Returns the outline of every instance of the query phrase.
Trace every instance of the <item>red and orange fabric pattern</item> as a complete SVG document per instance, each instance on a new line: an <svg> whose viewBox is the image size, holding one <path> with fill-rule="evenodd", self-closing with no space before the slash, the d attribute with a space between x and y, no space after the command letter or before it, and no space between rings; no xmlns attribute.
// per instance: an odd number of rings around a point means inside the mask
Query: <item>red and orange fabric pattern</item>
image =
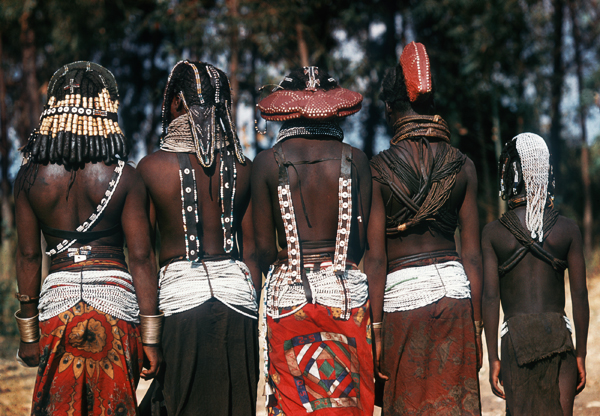
<svg viewBox="0 0 600 416"><path fill-rule="evenodd" d="M316 304L308 304L294 314L277 320L267 317L267 336L269 355L269 376L277 403L268 409L270 415L304 415L308 412L318 415L372 415L374 399L373 367L370 314L369 302L363 306L353 309L348 320L341 320L341 310Z"/></svg>
<svg viewBox="0 0 600 416"><path fill-rule="evenodd" d="M143 353L139 329L138 325L117 319L94 308L82 301L68 310L40 324L42 336L40 342L41 357L34 391L31 415L35 416L48 415L60 416L65 415L125 416L137 414L136 389L143 362Z"/></svg>

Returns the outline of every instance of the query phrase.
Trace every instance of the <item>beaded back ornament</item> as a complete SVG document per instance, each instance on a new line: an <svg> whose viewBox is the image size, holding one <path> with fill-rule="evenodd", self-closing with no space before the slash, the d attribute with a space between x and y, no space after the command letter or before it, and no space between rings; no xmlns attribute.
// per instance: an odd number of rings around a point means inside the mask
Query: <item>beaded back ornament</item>
<svg viewBox="0 0 600 416"><path fill-rule="evenodd" d="M30 160L35 163L78 164L103 160L107 163L126 158L129 151L128 144L118 124L117 110L119 106L119 97L117 85L112 73L105 68L92 62L80 61L66 65L55 72L48 85L48 99L40 118L40 126L31 135L23 151L25 164Z"/></svg>
<svg viewBox="0 0 600 416"><path fill-rule="evenodd" d="M548 187L550 168L550 156L548 148L543 138L533 133L522 133L513 138L516 143L516 147L520 160L523 179L525 186L527 202L526 209L526 224L527 228L531 233L531 237L542 242L543 238L544 212L548 195Z"/></svg>
<svg viewBox="0 0 600 416"><path fill-rule="evenodd" d="M428 96L432 91L432 79L429 60L426 50L423 44L417 43L413 41L406 46L403 51L400 58L400 63L404 76L408 95L411 102L415 102L424 97Z"/></svg>
<svg viewBox="0 0 600 416"><path fill-rule="evenodd" d="M284 89L283 83L292 79L285 77L281 82L278 89L260 101L257 105L264 119L270 121L284 121L302 117L311 120L327 120L346 117L357 112L361 109L361 103L363 98L361 94L338 86L328 90L323 89L317 77L319 70L316 66L304 67L304 73L308 78L305 89L299 90ZM328 81L336 83L331 77Z"/></svg>

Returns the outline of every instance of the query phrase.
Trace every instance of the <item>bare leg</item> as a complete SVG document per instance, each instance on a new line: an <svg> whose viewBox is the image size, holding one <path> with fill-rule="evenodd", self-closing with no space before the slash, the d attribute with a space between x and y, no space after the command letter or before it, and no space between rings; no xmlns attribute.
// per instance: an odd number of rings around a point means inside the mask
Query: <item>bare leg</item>
<svg viewBox="0 0 600 416"><path fill-rule="evenodd" d="M559 383L561 407L562 407L564 416L573 416L573 407L577 384L577 368L576 359L571 351L562 354L559 372Z"/></svg>

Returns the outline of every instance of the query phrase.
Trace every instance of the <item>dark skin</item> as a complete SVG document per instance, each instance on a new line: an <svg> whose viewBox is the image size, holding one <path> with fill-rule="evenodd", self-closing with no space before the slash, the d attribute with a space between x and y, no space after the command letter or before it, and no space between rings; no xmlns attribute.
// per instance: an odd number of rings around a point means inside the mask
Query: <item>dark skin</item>
<svg viewBox="0 0 600 416"><path fill-rule="evenodd" d="M319 249L302 249L302 254L331 253L335 252L335 241L337 229L338 207L338 184L342 143L324 136L317 138L293 138L285 140L282 145L286 159L292 162L333 158L337 159L310 165L298 165L297 169L300 176L307 212L312 228L309 227L303 212L298 185L298 176L292 167L288 168L291 190L300 242L311 241L334 240L331 244ZM266 274L271 264L278 258L282 259L287 257L287 248L277 193L278 179L278 166L274 158L273 149L267 149L256 156L252 179L252 199L255 207L254 216L255 234L260 268ZM366 237L366 229L370 215L371 185L370 167L366 155L358 149L353 148L352 185L353 194L352 221L348 255L348 260L358 264L364 252ZM278 246L283 248L278 253Z"/></svg>
<svg viewBox="0 0 600 416"><path fill-rule="evenodd" d="M396 212L403 207L402 203L394 199L390 206L385 207L392 193L389 187L373 181L372 215L368 230L368 239L369 247L365 255L365 271L369 280L369 294L374 322L383 322L383 300L388 262L401 257L441 250L456 250L457 245L454 239L437 232L431 231L424 225L418 225L398 235L386 237L386 215ZM482 266L477 205L476 201L477 189L477 180L475 167L472 161L468 158L456 178L456 182L445 205L446 209L457 212L460 235L460 252L464 268L471 287L471 298L475 320L481 321ZM391 127L399 118L418 114L412 110L401 112L386 104L386 120ZM378 370L381 351L381 329L377 328L374 332L376 350L375 365ZM479 335L477 341L478 369L481 365L482 341ZM418 144L408 141L401 144L416 153ZM435 155L439 142L431 139L431 148ZM398 180L397 185L407 193L406 187ZM378 371L380 377L387 380L387 376ZM378 173L373 170L373 175Z"/></svg>
<svg viewBox="0 0 600 416"><path fill-rule="evenodd" d="M179 176L179 166L176 154L160 150L143 158L137 167L146 185L150 198L150 216L153 230L157 222L160 233L160 253L159 260L162 265L172 258L186 255L181 206L181 184ZM203 168L194 154L190 154L189 158L196 173L198 200L198 210L203 232L202 245L205 255L225 255L223 244L223 231L221 227L221 206L219 197L220 179L219 174L220 158L216 157L213 166L209 168ZM249 268L257 294L260 297L261 275L257 266L252 219L252 205L250 201L250 178L253 164L248 159L243 165L236 160L237 178L234 205L234 219L233 232L237 234L237 240L240 247L240 253L234 253L234 257L239 257ZM179 95L172 100L170 108L172 120L184 114L185 110L181 100Z"/></svg>
<svg viewBox="0 0 600 416"><path fill-rule="evenodd" d="M554 312L564 314L565 302L564 272L557 272L549 264L529 253L509 272L500 279L498 273L498 266L504 263L520 246L515 237L497 220L484 227L482 240L484 267L484 306L483 310L490 367L490 382L493 393L499 397L505 399L505 394L499 385L502 381L500 377L501 363L498 353L498 341L499 307L501 302L506 321L515 315ZM575 222L561 215L549 234L544 237L543 248L557 258L567 261L576 336L576 352L577 372L561 367L559 381L561 404L565 415L572 415L574 397L585 388L586 378L585 362L587 338L589 322L589 306L587 292L585 262L583 254L581 233ZM514 210L525 228L526 207L519 207Z"/></svg>
<svg viewBox="0 0 600 416"><path fill-rule="evenodd" d="M24 179L24 167L20 170L15 183L16 218L18 237L17 260L17 279L20 293L35 297L40 293L42 259L40 223L62 230L74 230L89 217L103 197L115 167L100 163L87 163L83 169L74 170L58 165L40 165L35 183L28 189L25 185L21 191ZM140 175L130 165L125 165L121 179L113 196L93 230L100 231L121 223L123 232L89 242L83 245L122 247L125 239L128 249L129 265L141 314L148 315L157 315L157 283L155 261L150 241L150 227L147 208L147 194ZM143 346L144 353L150 365L140 373L143 379L154 378L163 360L159 347ZM21 342L18 355L31 367L39 365L40 354L39 343L26 344ZM25 318L37 315L37 303L21 304L21 317ZM62 239L44 235L49 247L55 247ZM70 247L79 247L83 244L76 243ZM71 179L73 182L70 191L68 190Z"/></svg>

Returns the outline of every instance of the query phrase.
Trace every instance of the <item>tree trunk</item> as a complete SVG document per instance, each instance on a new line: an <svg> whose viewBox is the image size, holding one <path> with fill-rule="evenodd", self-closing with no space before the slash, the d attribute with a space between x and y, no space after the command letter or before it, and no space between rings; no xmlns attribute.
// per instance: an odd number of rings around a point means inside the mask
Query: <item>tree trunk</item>
<svg viewBox="0 0 600 416"><path fill-rule="evenodd" d="M0 231L0 243L4 242L4 238L14 227L14 219L13 210L11 202L11 184L8 177L10 154L10 143L8 139L8 130L7 125L8 119L6 105L6 88L3 67L1 62L3 62L2 35L0 31L0 151L1 163L0 206L1 204L0 219L2 222L2 228Z"/></svg>
<svg viewBox="0 0 600 416"><path fill-rule="evenodd" d="M303 30L303 26L301 22L297 21L296 25L296 29L298 48L301 66L305 67L310 65L309 60L309 54L307 45L304 37Z"/></svg>
<svg viewBox="0 0 600 416"><path fill-rule="evenodd" d="M495 89L492 98L492 140L494 143L495 154L496 158L494 159L498 162L501 154L502 148L502 141L501 136L499 114L498 101ZM502 216L506 211L506 203L499 194L498 199L498 217ZM496 185L495 189L498 187Z"/></svg>
<svg viewBox="0 0 600 416"><path fill-rule="evenodd" d="M40 104L39 89L36 74L36 50L34 42L35 37L35 33L29 24L29 20L31 13L29 2L24 5L24 10L19 20L21 27L20 39L22 50L23 84L23 90L25 94L24 107L24 115L22 119L25 124L23 128L25 135L20 138L22 146L26 143L28 135L37 125L40 113Z"/></svg>
<svg viewBox="0 0 600 416"><path fill-rule="evenodd" d="M579 119L581 131L581 170L583 189L584 206L583 215L583 229L584 251L587 256L591 256L592 250L593 215L592 208L591 185L589 170L589 150L587 140L586 118L587 112L586 104L583 101L583 73L581 51L581 44L582 42L580 30L577 22L576 15L577 10L573 0L568 2L572 26L576 68L576 72L578 83L579 105Z"/></svg>
<svg viewBox="0 0 600 416"><path fill-rule="evenodd" d="M564 80L564 67L562 59L563 45L563 30L564 8L564 0L553 0L554 13L553 16L553 40L554 44L553 53L553 73L550 78L551 84L551 125L549 141L549 148L553 156L555 177L559 190L562 183L560 175L561 157L561 153L560 148L562 120L560 109L560 105Z"/></svg>
<svg viewBox="0 0 600 416"><path fill-rule="evenodd" d="M486 223L492 222L497 218L494 207L494 191L495 187L491 180L488 156L488 147L483 129L483 123L482 106L480 103L480 96L477 94L476 101L478 110L477 113L477 121L478 127L476 135L481 150L480 163L482 175L481 179L482 185L480 188L484 193L484 207L486 215Z"/></svg>
<svg viewBox="0 0 600 416"><path fill-rule="evenodd" d="M232 96L232 117L235 124L236 121L237 108L239 97L239 82L238 78L239 60L239 32L238 25L239 19L238 0L227 0L227 4L230 18L230 45L231 51L229 73L229 78Z"/></svg>

